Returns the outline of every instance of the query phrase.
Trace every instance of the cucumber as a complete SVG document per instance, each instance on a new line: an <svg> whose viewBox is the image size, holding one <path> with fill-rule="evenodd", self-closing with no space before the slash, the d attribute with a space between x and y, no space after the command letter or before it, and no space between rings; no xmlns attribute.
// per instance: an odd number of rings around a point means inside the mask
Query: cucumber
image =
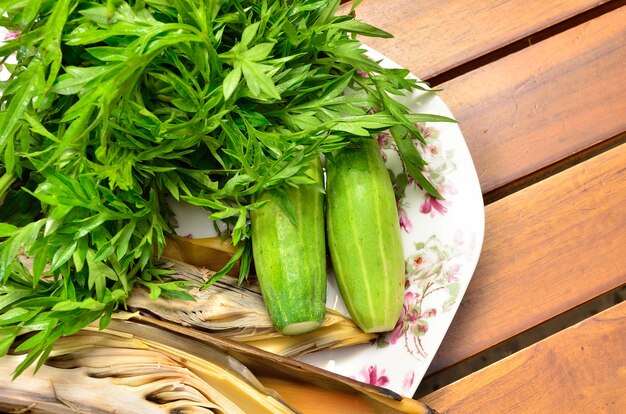
<svg viewBox="0 0 626 414"><path fill-rule="evenodd" d="M251 212L252 246L255 268L263 298L274 327L283 335L295 335L313 331L321 325L325 316L326 286L326 262L324 212L324 195L320 190L323 186L323 176L320 159L315 159L306 174L314 179L317 185L301 185L296 188L287 188L282 192L275 190L264 191L256 201L266 201L265 205Z"/></svg>
<svg viewBox="0 0 626 414"><path fill-rule="evenodd" d="M400 315L403 303L405 278L405 269L398 215L392 183L375 140L367 140L342 148L326 159L327 237L333 267L342 297L354 321L364 332L383 332L393 329Z"/></svg>

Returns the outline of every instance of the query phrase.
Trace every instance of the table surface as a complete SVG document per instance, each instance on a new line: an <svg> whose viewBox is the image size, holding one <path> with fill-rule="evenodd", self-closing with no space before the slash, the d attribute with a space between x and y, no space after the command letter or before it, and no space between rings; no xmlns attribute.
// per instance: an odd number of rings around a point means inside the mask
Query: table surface
<svg viewBox="0 0 626 414"><path fill-rule="evenodd" d="M486 227L482 253L474 275L453 322L415 397L440 413L626 413L626 304L623 300L626 282L626 0L364 0L356 10L357 18L394 34L394 39L364 39L367 44L435 87L458 121L475 163L485 201ZM603 303L601 311L579 317L587 311L589 303ZM494 362L487 356L499 349L511 354ZM341 6L344 13L350 11L350 0ZM545 326L551 326L547 335L537 334Z"/></svg>
<svg viewBox="0 0 626 414"><path fill-rule="evenodd" d="M626 412L626 303L620 301L626 279L626 12L625 1L561 0L483 0L472 2L457 0L364 0L356 10L357 18L395 34L395 39L364 39L366 43L436 87L459 123L475 162L486 204L486 237L478 267L456 316L430 368L426 381L451 371L463 372L460 379L435 391L421 389L416 397L441 413L554 412ZM526 337L550 321L564 321L583 305L604 295L611 306L573 325L566 322L550 335L539 340ZM525 344L509 356L475 371L468 364L478 356L512 342ZM341 7L349 11L350 1Z"/></svg>

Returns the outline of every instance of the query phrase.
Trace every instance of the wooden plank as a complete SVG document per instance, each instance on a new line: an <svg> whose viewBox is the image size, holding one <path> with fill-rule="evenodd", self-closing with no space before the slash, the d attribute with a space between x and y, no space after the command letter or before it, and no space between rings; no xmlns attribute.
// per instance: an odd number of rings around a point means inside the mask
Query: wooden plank
<svg viewBox="0 0 626 414"><path fill-rule="evenodd" d="M357 18L388 31L395 35L395 40L373 39L364 39L366 43L410 70L419 77L426 79L462 64L606 2L605 0L571 0L567 1L553 0L546 1L538 0L521 1L517 0L484 0L473 2L461 0L365 0L357 7ZM351 6L351 2L342 6L342 11L347 12Z"/></svg>
<svg viewBox="0 0 626 414"><path fill-rule="evenodd" d="M482 351L626 282L626 143L489 205L486 209L486 231L483 249L475 274L444 340L430 367L430 372L438 371Z"/></svg>
<svg viewBox="0 0 626 414"><path fill-rule="evenodd" d="M471 151L480 177L483 192L489 192L589 147L626 131L626 51L626 6L611 12L479 69L440 85L444 89L440 95L458 119Z"/></svg>
<svg viewBox="0 0 626 414"><path fill-rule="evenodd" d="M622 413L626 406L626 338L624 331L626 325L626 302L617 305L506 358L426 396L422 400L440 412L485 413L552 413Z"/></svg>

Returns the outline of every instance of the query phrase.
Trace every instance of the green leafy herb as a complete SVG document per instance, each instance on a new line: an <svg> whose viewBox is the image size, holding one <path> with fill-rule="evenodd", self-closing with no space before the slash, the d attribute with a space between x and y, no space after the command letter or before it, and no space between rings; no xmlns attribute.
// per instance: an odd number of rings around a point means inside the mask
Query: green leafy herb
<svg viewBox="0 0 626 414"><path fill-rule="evenodd" d="M250 269L250 231L247 219L250 210L259 207L255 196L265 189L298 185L309 180L305 173L308 160L390 128L410 173L425 190L439 196L420 170L425 165L411 141L420 137L414 122L452 120L430 115L414 115L390 96L425 88L399 69L384 69L367 57L355 35L390 37L388 33L354 19L354 15L336 16L339 0L136 0L30 0L0 2L0 25L19 33L0 47L2 62L14 53L18 62L9 66L10 78L1 84L0 119L0 356L11 350L29 352L15 375L33 363L42 364L56 338L69 335L97 319L104 328L115 310L124 307L127 295L136 283L149 287L152 296L187 298L186 286L171 282L156 264L172 229L166 200L170 197L210 209L210 218L224 220L229 226L227 234L238 247L236 255L220 275L239 260L243 278ZM12 344L22 329L33 331L25 342Z"/></svg>

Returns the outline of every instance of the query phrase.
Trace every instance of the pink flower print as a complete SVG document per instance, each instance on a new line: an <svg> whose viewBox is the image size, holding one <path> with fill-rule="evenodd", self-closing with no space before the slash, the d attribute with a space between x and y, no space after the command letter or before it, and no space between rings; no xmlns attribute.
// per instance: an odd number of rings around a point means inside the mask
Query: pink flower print
<svg viewBox="0 0 626 414"><path fill-rule="evenodd" d="M420 147L422 155L427 164L424 169L426 171L439 172L446 169L446 165L450 162L444 151L439 145L435 144L429 144L429 145Z"/></svg>
<svg viewBox="0 0 626 414"><path fill-rule="evenodd" d="M411 258L411 266L413 268L408 270L411 272L418 272L430 266L430 263L424 255L417 255Z"/></svg>
<svg viewBox="0 0 626 414"><path fill-rule="evenodd" d="M385 369L381 370L380 374L378 373L378 369L374 364L368 367L361 370L360 374L364 378L366 383L377 386L383 387L389 383L389 378L385 375Z"/></svg>
<svg viewBox="0 0 626 414"><path fill-rule="evenodd" d="M399 212L399 223L401 228L408 234L412 231L412 223L405 209L400 207Z"/></svg>
<svg viewBox="0 0 626 414"><path fill-rule="evenodd" d="M431 136L431 130L433 130L429 127L426 127L424 123L417 123L413 125L419 130L425 140Z"/></svg>
<svg viewBox="0 0 626 414"><path fill-rule="evenodd" d="M404 327L404 319L402 314L393 330L391 331L385 340L386 343L392 345L396 344L398 340L402 337L406 330ZM404 313L405 309L403 309Z"/></svg>
<svg viewBox="0 0 626 414"><path fill-rule="evenodd" d="M426 334L429 328L427 319L436 316L437 312L435 308L430 308L420 314L416 319L417 320L412 321L413 331L418 336L422 336Z"/></svg>
<svg viewBox="0 0 626 414"><path fill-rule="evenodd" d="M447 196L448 195L455 195L459 192L458 191L456 187L453 183L448 182L444 182L446 183L442 183L438 188L438 191L443 195Z"/></svg>
<svg viewBox="0 0 626 414"><path fill-rule="evenodd" d="M451 264L448 268L445 275L445 281L449 283L458 281L458 274L461 268L460 264L456 263L455 264Z"/></svg>
<svg viewBox="0 0 626 414"><path fill-rule="evenodd" d="M405 322L410 325L414 324L418 321L421 316L422 315L419 315L415 306L411 306L411 307L407 312L405 319Z"/></svg>
<svg viewBox="0 0 626 414"><path fill-rule="evenodd" d="M440 213L442 215L446 214L448 210L445 204L446 203L444 200L440 200L435 198L429 194L426 194L423 202L420 207L420 213L425 214L430 214L431 217L434 217L436 212Z"/></svg>
<svg viewBox="0 0 626 414"><path fill-rule="evenodd" d="M454 244L456 247L460 247L464 246L465 242L465 237L462 229L457 229L454 234L453 239Z"/></svg>
<svg viewBox="0 0 626 414"><path fill-rule="evenodd" d="M428 322L425 320L423 319L418 322L417 327L416 325L418 335L424 335L428 330Z"/></svg>
<svg viewBox="0 0 626 414"><path fill-rule="evenodd" d="M446 214L448 210L448 206L449 200L440 200L435 198L429 194L425 194L424 200L420 206L420 213L425 214L430 214L431 218L435 216L437 212L442 215ZM440 194L445 197L457 194L457 190L455 186L451 183L442 183L437 189Z"/></svg>
<svg viewBox="0 0 626 414"><path fill-rule="evenodd" d="M400 316L393 330L389 334L387 338L386 342L393 345L405 334L408 329L409 324L411 319L415 317L408 315L409 311L413 305L415 301L415 294L409 291L405 294L403 306Z"/></svg>
<svg viewBox="0 0 626 414"><path fill-rule="evenodd" d="M408 373L407 374L404 379L403 386L405 390L409 390L412 386L414 382L415 377L415 373L416 372L412 371Z"/></svg>
<svg viewBox="0 0 626 414"><path fill-rule="evenodd" d="M20 33L16 31L5 29L7 28L0 28L0 40L6 41L11 40L17 39L20 37Z"/></svg>
<svg viewBox="0 0 626 414"><path fill-rule="evenodd" d="M386 148L389 144L389 136L385 133L379 133L377 136L378 145L382 148Z"/></svg>

